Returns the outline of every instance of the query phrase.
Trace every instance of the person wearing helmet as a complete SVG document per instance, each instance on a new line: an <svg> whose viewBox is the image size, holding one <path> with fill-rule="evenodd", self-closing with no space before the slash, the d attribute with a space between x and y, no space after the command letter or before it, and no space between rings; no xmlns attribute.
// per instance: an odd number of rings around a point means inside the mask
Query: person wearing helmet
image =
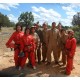
<svg viewBox="0 0 80 80"><path fill-rule="evenodd" d="M74 31L73 30L69 30L68 33L68 38L66 42L65 48L66 48L67 59L66 72L67 75L70 75L72 70L73 70L74 66L73 65L73 61L76 49L76 39L74 37Z"/></svg>
<svg viewBox="0 0 80 80"><path fill-rule="evenodd" d="M47 40L47 25L48 25L45 21L42 26L43 26L42 35L43 35L42 38L43 38L42 43L42 62L45 62L46 60L47 48L47 44L46 46Z"/></svg>
<svg viewBox="0 0 80 80"><path fill-rule="evenodd" d="M30 35L32 35L34 39L35 43L35 53L34 51L35 57L36 62L37 61L37 57L35 56L37 56L36 52L38 48L40 43L40 39L38 35L35 31L35 26L32 26L30 29ZM29 61L28 66L32 67L31 61L29 57Z"/></svg>

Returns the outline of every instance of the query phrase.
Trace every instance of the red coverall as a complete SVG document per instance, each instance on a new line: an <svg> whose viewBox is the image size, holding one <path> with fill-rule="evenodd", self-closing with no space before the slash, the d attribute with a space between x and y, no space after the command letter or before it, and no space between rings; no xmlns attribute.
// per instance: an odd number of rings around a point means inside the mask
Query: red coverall
<svg viewBox="0 0 80 80"><path fill-rule="evenodd" d="M6 44L6 46L12 48L13 46L14 50L14 57L15 65L16 67L21 65L21 62L22 58L18 57L18 55L20 52L20 40L24 34L21 30L20 32L15 31L10 38ZM11 42L14 41L14 44Z"/></svg>
<svg viewBox="0 0 80 80"><path fill-rule="evenodd" d="M30 57L30 59L32 60L30 60L32 64L32 66L35 66L35 56L34 52L35 48L35 44L33 36L29 35L25 35L22 37L21 44L21 48L23 52L24 50L25 56L23 58L22 62L22 66L24 66L26 62L26 60L28 57L29 55Z"/></svg>
<svg viewBox="0 0 80 80"><path fill-rule="evenodd" d="M71 74L71 70L73 69L73 59L75 54L76 46L76 39L74 38L70 38L72 39L67 39L65 47L66 47L67 53L67 61L66 70L66 74L69 75Z"/></svg>

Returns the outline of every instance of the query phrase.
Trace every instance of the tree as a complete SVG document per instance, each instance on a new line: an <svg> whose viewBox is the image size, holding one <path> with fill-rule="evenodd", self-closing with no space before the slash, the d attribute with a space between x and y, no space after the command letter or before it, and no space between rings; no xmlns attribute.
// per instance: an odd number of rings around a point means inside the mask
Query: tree
<svg viewBox="0 0 80 80"><path fill-rule="evenodd" d="M73 16L72 23L73 26L78 26L76 25L80 26L80 12L79 12Z"/></svg>
<svg viewBox="0 0 80 80"><path fill-rule="evenodd" d="M74 34L75 32L74 36L77 40L77 43L80 44L80 27L78 26L74 26L70 28L74 31Z"/></svg>
<svg viewBox="0 0 80 80"><path fill-rule="evenodd" d="M63 29L67 30L71 27L68 26L62 26Z"/></svg>
<svg viewBox="0 0 80 80"><path fill-rule="evenodd" d="M15 23L14 22L10 22L10 25L8 26L13 27L15 26Z"/></svg>
<svg viewBox="0 0 80 80"><path fill-rule="evenodd" d="M34 21L34 15L33 17L32 12L24 12L22 13L21 13L20 17L18 19L19 22L23 23L24 26L32 26L32 25Z"/></svg>
<svg viewBox="0 0 80 80"><path fill-rule="evenodd" d="M72 25L73 25L72 29L74 30L75 34L76 35L74 35L77 40L77 43L80 43L80 12L76 12L78 13L74 15L72 21Z"/></svg>
<svg viewBox="0 0 80 80"><path fill-rule="evenodd" d="M8 19L7 15L5 15L1 13L0 14L0 26L9 26L10 22L9 17Z"/></svg>
<svg viewBox="0 0 80 80"><path fill-rule="evenodd" d="M3 22L4 20L3 26L10 26L10 21L8 17L6 16L8 15L4 15Z"/></svg>

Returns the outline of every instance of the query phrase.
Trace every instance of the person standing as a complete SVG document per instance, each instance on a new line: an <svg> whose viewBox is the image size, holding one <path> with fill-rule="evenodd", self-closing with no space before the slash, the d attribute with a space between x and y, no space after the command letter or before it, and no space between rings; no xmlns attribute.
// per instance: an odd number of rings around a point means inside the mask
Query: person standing
<svg viewBox="0 0 80 80"><path fill-rule="evenodd" d="M47 23L45 21L42 26L43 26L42 35L43 35L42 38L43 38L42 43L42 62L45 62L46 60L47 48L47 44L46 46L47 40Z"/></svg>
<svg viewBox="0 0 80 80"><path fill-rule="evenodd" d="M64 67L66 64L66 51L65 46L67 38L68 40L68 35L64 29L61 29L60 34L61 32L61 39L60 37L61 41L61 46L62 58L61 57L62 61Z"/></svg>
<svg viewBox="0 0 80 80"><path fill-rule="evenodd" d="M66 48L67 59L66 72L67 75L70 75L72 70L73 70L74 66L73 65L73 61L76 49L76 42L77 42L75 38L74 37L74 31L73 30L69 30L68 33L68 38L66 42L65 48Z"/></svg>
<svg viewBox="0 0 80 80"><path fill-rule="evenodd" d="M38 35L35 31L35 26L32 26L30 29L30 35L32 35L34 39L35 45L35 53L34 51L35 57L36 62L37 60L36 52L39 46L40 40L39 36ZM28 66L31 66L32 68L32 65L29 57L28 56L29 60Z"/></svg>
<svg viewBox="0 0 80 80"><path fill-rule="evenodd" d="M38 35L40 39L40 43L38 48L37 51L38 64L41 64L41 51L42 39L42 32L39 27L39 24L34 24L35 28L35 31Z"/></svg>
<svg viewBox="0 0 80 80"><path fill-rule="evenodd" d="M62 26L60 22L57 27L58 27L59 33L58 44L58 61L60 58L62 49L61 51L61 44L62 46L61 41L61 32Z"/></svg>
<svg viewBox="0 0 80 80"><path fill-rule="evenodd" d="M19 23L17 23L16 26L16 31L12 34L10 38L7 42L6 45L8 48L12 48L13 46L14 50L14 58L16 70L17 68L18 70L21 65L21 61L22 59L23 58L19 57L20 51L20 41L24 34L22 31L22 25ZM15 44L12 43L13 41L14 43Z"/></svg>
<svg viewBox="0 0 80 80"><path fill-rule="evenodd" d="M37 59L36 56L36 51L38 48L40 43L40 39L38 35L35 31L35 26L32 26L30 29L30 33L33 37L35 42L35 59Z"/></svg>
<svg viewBox="0 0 80 80"><path fill-rule="evenodd" d="M59 35L59 31L60 30L56 29L56 23L54 21L52 24L52 30L51 28L48 32L47 41L47 48L48 46L47 55L47 64L45 65L50 65L51 61L51 54L53 50L53 53L55 64L58 64L58 41Z"/></svg>
<svg viewBox="0 0 80 80"><path fill-rule="evenodd" d="M33 70L34 69L36 69L35 62L35 53L34 55L35 47L35 43L34 39L32 35L30 35L30 29L26 27L25 30L23 38L22 36L21 45L21 52L24 52L25 57L24 55L22 62L22 66L24 66L28 57L29 57L29 58L31 62Z"/></svg>

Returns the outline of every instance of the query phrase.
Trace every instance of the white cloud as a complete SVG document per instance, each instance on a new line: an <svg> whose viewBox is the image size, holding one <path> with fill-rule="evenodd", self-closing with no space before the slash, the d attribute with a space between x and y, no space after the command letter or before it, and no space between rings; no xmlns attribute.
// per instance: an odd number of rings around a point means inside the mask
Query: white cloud
<svg viewBox="0 0 80 80"><path fill-rule="evenodd" d="M73 16L74 15L78 12L75 11L75 8L79 8L80 6L80 4L70 4L66 6L62 6L62 9L65 10L67 16L65 20L65 18L63 19L62 20L63 24L70 25L71 27L71 24Z"/></svg>
<svg viewBox="0 0 80 80"><path fill-rule="evenodd" d="M66 18L65 19L61 18L61 20L60 20L62 24L62 25L67 26L71 26L71 23L72 19Z"/></svg>
<svg viewBox="0 0 80 80"><path fill-rule="evenodd" d="M75 8L80 7L80 3L74 3L70 4L70 7Z"/></svg>
<svg viewBox="0 0 80 80"><path fill-rule="evenodd" d="M65 13L69 16L72 16L76 14L76 11L69 11L71 12L67 12Z"/></svg>
<svg viewBox="0 0 80 80"><path fill-rule="evenodd" d="M62 6L62 9L66 11L67 18L66 16L66 18L62 18L61 14L60 14L56 11L52 9L47 9L43 7L37 7L33 6L32 9L34 17L35 22L39 21L41 25L44 21L47 21L49 24L50 26L53 21L54 21L58 24L59 21L60 23L61 21L62 25L67 26L71 26L71 22L74 14L76 14L76 10L75 12L72 6L71 8L71 5L69 6L65 7L67 6ZM74 5L73 4L73 6L74 6Z"/></svg>
<svg viewBox="0 0 80 80"><path fill-rule="evenodd" d="M62 9L66 11L73 11L73 10L71 6L67 6L66 8L66 6L62 6Z"/></svg>
<svg viewBox="0 0 80 80"><path fill-rule="evenodd" d="M40 23L41 24L46 21L51 25L51 24L53 21L58 22L59 22L59 21L61 17L61 15L59 13L52 9L47 9L43 7L38 7L40 8L33 6L32 9L33 12L31 13L33 13L35 22L39 21Z"/></svg>
<svg viewBox="0 0 80 80"><path fill-rule="evenodd" d="M79 3L77 4L78 3L74 4L76 3L71 4L73 3L65 5L63 4L62 8L65 12L66 15L64 19L63 17L63 13L62 15L53 9L47 9L43 7L39 7L33 6L32 9L34 17L35 22L39 21L41 25L44 21L47 21L51 26L51 24L54 20L58 25L58 22L61 22L62 24L62 25L66 26L70 26L73 24L71 24L73 16L74 15L78 12L75 11L75 7L76 9L79 8L80 8L80 4Z"/></svg>
<svg viewBox="0 0 80 80"><path fill-rule="evenodd" d="M68 5L70 6L62 6L62 9L65 10L67 16L72 16L76 14L76 11L74 9L76 6L72 4Z"/></svg>
<svg viewBox="0 0 80 80"><path fill-rule="evenodd" d="M8 16L10 21L15 22L15 23L18 22L18 17L16 17L12 14L8 14L10 15L6 15Z"/></svg>
<svg viewBox="0 0 80 80"><path fill-rule="evenodd" d="M42 7L36 8L38 7L33 6L32 8L33 12L37 12L46 14L50 14L54 16L61 17L61 15L59 13L52 9L46 9Z"/></svg>
<svg viewBox="0 0 80 80"><path fill-rule="evenodd" d="M20 5L16 3L2 3L4 4L0 4L0 9L2 9L10 11L10 8L18 8L16 7Z"/></svg>
<svg viewBox="0 0 80 80"><path fill-rule="evenodd" d="M34 6L33 5L32 9L37 12L40 10Z"/></svg>
<svg viewBox="0 0 80 80"><path fill-rule="evenodd" d="M33 14L35 18L39 18L41 17L37 14L33 12L32 14Z"/></svg>
<svg viewBox="0 0 80 80"><path fill-rule="evenodd" d="M80 8L80 4L78 3L72 3L74 4L70 3L72 4L65 4L67 5L63 4L62 7L62 8L65 12L65 16L66 14L65 18L63 18L63 14L58 13L58 12L53 9L47 9L43 7L38 7L34 6L33 5L32 10L34 14L33 13L35 22L38 21L39 21L41 25L44 21L47 21L51 26L51 24L54 20L56 23L60 22L63 23L61 24L65 26L69 26L73 25L71 24L73 16L74 15L77 13L76 10L78 8Z"/></svg>

